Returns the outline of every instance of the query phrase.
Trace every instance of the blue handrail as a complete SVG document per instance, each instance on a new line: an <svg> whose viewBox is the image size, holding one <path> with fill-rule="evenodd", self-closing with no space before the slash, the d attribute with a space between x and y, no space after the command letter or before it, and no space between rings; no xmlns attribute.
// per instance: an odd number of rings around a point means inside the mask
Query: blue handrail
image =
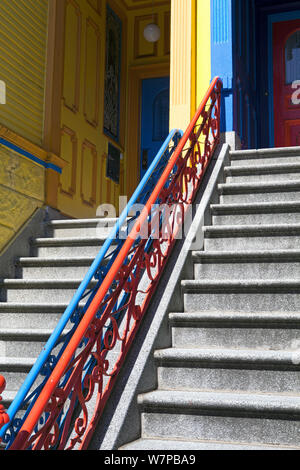
<svg viewBox="0 0 300 470"><path fill-rule="evenodd" d="M136 189L99 252L88 271L54 330L19 390L15 398L7 411L10 421L7 425L3 426L0 432L0 438L3 438L12 421L19 410L26 397L37 377L40 373L70 319L76 309L91 281L96 274L101 264L107 255L109 249L116 238L127 219L132 208L142 195L143 190L147 189L147 185L151 177L161 161L172 140L174 141L174 147L176 147L183 134L181 130L177 129L173 129L167 138ZM145 203L146 201L139 201Z"/></svg>

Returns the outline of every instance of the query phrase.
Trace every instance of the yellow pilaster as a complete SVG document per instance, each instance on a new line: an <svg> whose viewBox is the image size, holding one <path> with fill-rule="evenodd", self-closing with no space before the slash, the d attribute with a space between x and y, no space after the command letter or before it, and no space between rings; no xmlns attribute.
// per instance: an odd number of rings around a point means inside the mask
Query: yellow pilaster
<svg viewBox="0 0 300 470"><path fill-rule="evenodd" d="M191 107L191 87L192 65L192 31L193 33L192 22L193 0L171 0L171 49L170 72L170 128L178 128L185 129L190 121Z"/></svg>
<svg viewBox="0 0 300 470"><path fill-rule="evenodd" d="M179 128L185 130L203 97L209 85L211 78L211 70L210 23L210 0L171 0L171 73L170 96L170 128Z"/></svg>

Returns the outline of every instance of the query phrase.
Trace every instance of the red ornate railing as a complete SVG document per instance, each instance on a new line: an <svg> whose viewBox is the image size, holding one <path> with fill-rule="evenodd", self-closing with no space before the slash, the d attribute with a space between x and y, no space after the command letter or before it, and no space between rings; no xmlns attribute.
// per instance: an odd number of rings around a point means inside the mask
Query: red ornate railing
<svg viewBox="0 0 300 470"><path fill-rule="evenodd" d="M1 404L2 398L2 396L0 396L0 429L6 424L9 422L9 417L6 412L3 405ZM0 395L2 394L6 386L6 382L3 376L0 375Z"/></svg>
<svg viewBox="0 0 300 470"><path fill-rule="evenodd" d="M168 260L187 211L195 196L219 140L220 130L220 102L222 83L217 76L209 88L194 117L187 129L129 234L115 260L74 333L16 437L10 449L17 450L86 449L94 432L126 356Z"/></svg>

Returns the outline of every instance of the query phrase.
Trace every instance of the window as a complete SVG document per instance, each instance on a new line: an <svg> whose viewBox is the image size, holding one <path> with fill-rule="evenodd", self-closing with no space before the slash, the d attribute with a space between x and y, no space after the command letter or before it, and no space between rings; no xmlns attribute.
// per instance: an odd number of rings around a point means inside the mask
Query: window
<svg viewBox="0 0 300 470"><path fill-rule="evenodd" d="M300 30L295 31L288 39L285 46L285 69L286 83L287 85L292 83L296 80L300 80Z"/></svg>

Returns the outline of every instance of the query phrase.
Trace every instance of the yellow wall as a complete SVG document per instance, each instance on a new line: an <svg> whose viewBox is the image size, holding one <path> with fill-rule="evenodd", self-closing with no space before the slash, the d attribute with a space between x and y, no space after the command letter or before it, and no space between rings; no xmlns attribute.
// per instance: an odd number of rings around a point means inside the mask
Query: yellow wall
<svg viewBox="0 0 300 470"><path fill-rule="evenodd" d="M43 135L44 101L45 67L47 32L48 0L0 0L0 22L1 26L0 43L0 79L6 83L7 95L6 105L0 105L0 123L13 131L38 145L42 145Z"/></svg>
<svg viewBox="0 0 300 470"><path fill-rule="evenodd" d="M0 103L0 137L44 161L52 159L43 148L43 138L45 95L45 82L47 39L48 0L0 0L0 20L1 24L0 45L0 80L6 84L6 102ZM37 208L41 207L45 201L45 181L50 171L0 144L0 252L3 250Z"/></svg>
<svg viewBox="0 0 300 470"><path fill-rule="evenodd" d="M0 253L9 242L33 213L38 208L42 206L44 202L44 168L28 159L23 157L1 145L0 146Z"/></svg>
<svg viewBox="0 0 300 470"><path fill-rule="evenodd" d="M170 45L169 40L170 10L170 0L161 1L155 11L155 18L161 27L162 35L158 43L154 45L146 42L143 37L143 29L152 19L152 2L138 2L130 0L108 0L109 5L122 21L122 59L121 82L120 139L118 143L108 138L103 132L103 109L106 36L105 35L105 14L106 2L102 0L66 0L65 36L64 43L64 69L63 92L61 107L61 150L60 155L67 163L60 179L58 194L58 209L63 213L76 218L86 218L95 217L97 208L102 203L111 203L118 209L119 195L130 195L138 183L139 148L132 149L128 143L128 135L131 131L139 139L139 119L131 118L130 111L133 106L139 106L140 102L133 104L128 95L128 79L131 68L138 69L151 64L152 69L148 75L155 75L157 66L169 62ZM107 154L109 142L118 147L124 157L121 162L120 185L106 177Z"/></svg>
<svg viewBox="0 0 300 470"><path fill-rule="evenodd" d="M199 105L209 85L211 77L210 52L210 0L172 0L171 5L171 106L170 127L185 130Z"/></svg>
<svg viewBox="0 0 300 470"><path fill-rule="evenodd" d="M211 49L210 4L210 0L197 0L196 5L196 16L197 20L196 25L196 42L197 46L196 53L196 101L196 108L198 107L203 97L209 86L211 79Z"/></svg>

